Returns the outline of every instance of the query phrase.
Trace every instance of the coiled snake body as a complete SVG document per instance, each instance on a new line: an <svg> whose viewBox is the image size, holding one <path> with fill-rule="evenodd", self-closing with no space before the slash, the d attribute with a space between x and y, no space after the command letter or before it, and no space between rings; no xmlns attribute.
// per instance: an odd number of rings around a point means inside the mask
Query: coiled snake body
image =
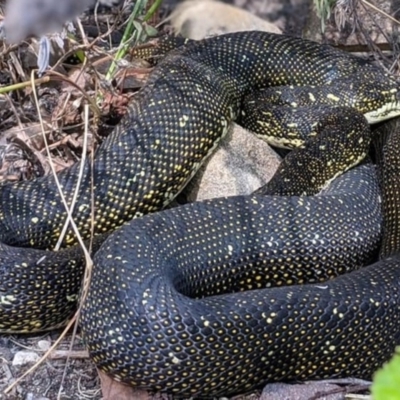
<svg viewBox="0 0 400 400"><path fill-rule="evenodd" d="M378 189L373 167L367 163L339 177L321 196L284 197L255 195L213 200L146 216L129 223L112 235L96 254L93 278L80 323L92 358L101 369L118 379L136 386L186 395L211 396L243 391L268 381L350 375L367 378L392 352L400 334L398 257L388 258L359 272L349 273L326 283L265 289L271 277L278 285L320 281L369 263L379 249L381 216ZM273 105L260 113L269 116L270 131L264 135L275 143L295 147L317 134L313 123L304 132L288 118L289 140L276 129L276 122L293 107L295 116L311 101L323 110L337 106L354 108L373 123L399 114L398 81L366 62L321 45L289 37L259 32L246 32L217 37L189 45L169 54L157 67L117 128L99 149L93 166L86 164L73 217L83 237L103 234L131 219L161 209L176 196L238 115L249 125L257 125L259 118L247 109L243 99L258 89L281 86L269 96ZM46 329L62 324L73 310L82 273L79 250L74 247L57 253L11 247L7 245L51 248L56 243L66 217L53 176L1 188L0 233L1 247L0 332L24 332ZM331 125L338 135L311 150L294 151L268 190L285 194L279 181L291 179L289 172L304 169L298 190L321 188L321 182L306 174L319 166L313 155L318 154L327 166L331 179L338 173L329 168L347 169L364 158L370 140L365 118L345 107ZM78 165L58 175L70 204L78 176ZM382 257L389 256L399 249L387 233ZM64 244L72 245L77 241L69 228ZM348 143L331 154L331 142ZM394 227L395 215L388 218Z"/></svg>

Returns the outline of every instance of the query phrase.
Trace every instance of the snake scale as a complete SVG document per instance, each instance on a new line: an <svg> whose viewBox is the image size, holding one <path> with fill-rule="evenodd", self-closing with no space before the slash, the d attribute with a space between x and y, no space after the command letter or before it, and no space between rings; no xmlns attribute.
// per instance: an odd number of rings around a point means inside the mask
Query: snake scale
<svg viewBox="0 0 400 400"><path fill-rule="evenodd" d="M246 391L269 381L306 379L349 375L366 378L391 355L400 340L399 268L396 201L399 188L397 178L398 140L385 147L383 174L384 236L380 262L350 273L374 259L379 248L382 216L378 186L374 167L367 162L344 173L316 196L305 196L304 189L322 186L308 173L321 170L315 155L321 155L327 165L347 169L361 161L369 146L368 124L400 114L398 81L369 63L326 46L296 38L260 32L240 32L189 44L168 54L154 70L144 88L135 97L125 117L99 149L93 163L85 162L77 201L72 214L82 236L87 239L93 231L101 246L94 256L94 272L80 322L89 353L98 367L118 380L136 386L188 396L210 397ZM34 332L62 325L74 310L83 271L82 258L72 228L68 229L63 245L70 247L56 253L45 250L54 247L67 217L53 176L0 187L0 332ZM259 194L206 201L148 215L165 207L183 188L235 119L268 129L260 135L276 144L295 148L311 141L315 147L293 150L263 196ZM296 116L310 103L322 111L338 107L340 118L326 117L328 128L336 134L321 142L315 142L318 123L301 126ZM57 175L70 205L78 179L79 164ZM253 93L264 88L271 104L260 108L263 120L245 104L254 104ZM297 194L287 195L281 182L301 183ZM103 235L134 219L115 232L101 245ZM287 115L285 137L277 127ZM349 165L344 168L342 153L347 149ZM293 285L270 288L271 280L277 285ZM352 144L342 145L346 137ZM342 273L335 279L319 283ZM338 174L332 170L331 180Z"/></svg>

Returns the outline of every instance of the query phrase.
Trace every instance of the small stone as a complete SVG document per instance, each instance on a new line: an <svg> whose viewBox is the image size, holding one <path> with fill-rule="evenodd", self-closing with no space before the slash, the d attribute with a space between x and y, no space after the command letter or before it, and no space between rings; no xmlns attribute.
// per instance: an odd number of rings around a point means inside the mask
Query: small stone
<svg viewBox="0 0 400 400"><path fill-rule="evenodd" d="M243 9L219 1L205 0L189 1L181 2L170 16L172 26L176 34L180 34L185 37L197 40L207 37L232 32L252 30L259 30L278 33L282 32L280 28L271 22L266 21Z"/></svg>
<svg viewBox="0 0 400 400"><path fill-rule="evenodd" d="M34 363L39 360L40 356L37 353L29 351L20 351L15 354L12 363L13 366L20 366L22 365Z"/></svg>
<svg viewBox="0 0 400 400"><path fill-rule="evenodd" d="M50 342L46 340L39 340L37 345L40 350L47 351L51 346L51 342Z"/></svg>
<svg viewBox="0 0 400 400"><path fill-rule="evenodd" d="M284 400L288 399L305 400L318 396L319 399L324 400L343 400L346 391L338 386L333 384L324 383L323 381L315 381L313 382L307 382L299 384L272 383L265 386L261 395L260 400Z"/></svg>

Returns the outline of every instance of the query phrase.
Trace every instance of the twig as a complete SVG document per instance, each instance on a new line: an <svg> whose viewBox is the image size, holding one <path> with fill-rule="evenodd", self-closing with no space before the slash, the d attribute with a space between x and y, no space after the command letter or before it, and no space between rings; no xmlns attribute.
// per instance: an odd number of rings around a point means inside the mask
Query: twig
<svg viewBox="0 0 400 400"><path fill-rule="evenodd" d="M73 359L88 359L89 355L88 351L84 350L56 350L49 354L49 359L53 360L68 359L72 358Z"/></svg>

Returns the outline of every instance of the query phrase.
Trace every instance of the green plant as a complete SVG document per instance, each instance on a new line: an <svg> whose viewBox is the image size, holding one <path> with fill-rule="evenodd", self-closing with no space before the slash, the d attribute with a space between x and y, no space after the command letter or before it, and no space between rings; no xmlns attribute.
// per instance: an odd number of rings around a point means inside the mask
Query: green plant
<svg viewBox="0 0 400 400"><path fill-rule="evenodd" d="M330 17L332 9L336 3L337 0L314 0L315 9L318 16L321 20L321 28L323 32L325 29L325 21Z"/></svg>
<svg viewBox="0 0 400 400"><path fill-rule="evenodd" d="M400 347L396 348L396 352L390 361L384 365L381 369L376 372L374 377L373 382L371 389L373 400L400 400Z"/></svg>
<svg viewBox="0 0 400 400"><path fill-rule="evenodd" d="M157 35L157 31L152 27L146 23L154 14L162 3L162 0L155 0L146 13L145 12L148 0L138 0L135 5L126 27L118 50L115 56L114 61L111 65L106 77L108 80L112 78L116 68L116 62L125 56L130 46L135 45L145 40L149 37Z"/></svg>

